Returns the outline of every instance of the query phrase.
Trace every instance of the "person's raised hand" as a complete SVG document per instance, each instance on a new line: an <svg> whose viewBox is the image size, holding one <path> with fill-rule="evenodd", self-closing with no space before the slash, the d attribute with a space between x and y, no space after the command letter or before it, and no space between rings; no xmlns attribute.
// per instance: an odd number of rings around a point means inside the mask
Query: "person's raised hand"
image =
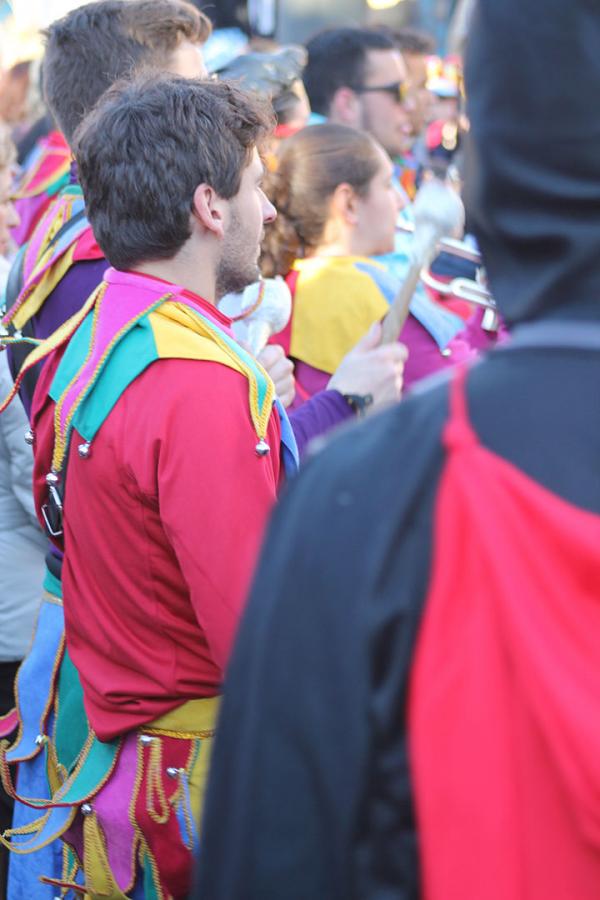
<svg viewBox="0 0 600 900"><path fill-rule="evenodd" d="M294 399L295 393L294 365L286 356L282 346L269 344L258 354L258 360L269 375L274 383L277 395L285 408L290 406Z"/></svg>
<svg viewBox="0 0 600 900"><path fill-rule="evenodd" d="M381 337L381 323L377 322L343 359L328 384L329 389L336 390L345 395L353 395L361 397L372 397L371 409L391 404L399 400L402 392L404 367L408 354L407 348L399 343L380 345Z"/></svg>

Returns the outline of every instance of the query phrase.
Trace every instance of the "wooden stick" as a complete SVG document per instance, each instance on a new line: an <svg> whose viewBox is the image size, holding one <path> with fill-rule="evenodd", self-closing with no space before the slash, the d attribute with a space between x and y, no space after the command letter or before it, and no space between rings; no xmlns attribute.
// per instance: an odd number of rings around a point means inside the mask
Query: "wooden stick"
<svg viewBox="0 0 600 900"><path fill-rule="evenodd" d="M382 323L382 335L381 344L393 343L397 341L409 314L410 304L420 279L421 265L417 262L412 262L406 277L401 286Z"/></svg>
<svg viewBox="0 0 600 900"><path fill-rule="evenodd" d="M411 301L419 282L421 271L429 266L435 254L439 242L443 237L455 233L464 226L464 208L460 199L454 190L441 182L434 179L423 184L416 196L413 207L415 222L413 243L410 264L407 274L382 324L382 344L391 343L397 341L408 316Z"/></svg>

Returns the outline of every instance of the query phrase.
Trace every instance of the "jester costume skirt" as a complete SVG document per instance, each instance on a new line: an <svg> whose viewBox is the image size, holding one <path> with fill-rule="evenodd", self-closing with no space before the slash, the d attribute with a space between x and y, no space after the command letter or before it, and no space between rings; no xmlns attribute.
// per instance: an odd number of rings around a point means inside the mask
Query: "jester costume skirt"
<svg viewBox="0 0 600 900"><path fill-rule="evenodd" d="M29 884L29 897L43 897L43 881L53 896L100 898L104 900L175 900L187 897L198 841L198 828L219 698L191 700L155 721L112 742L99 742L86 721L79 679L65 649L61 599L48 593L42 605L33 646L18 675L17 690L19 729L15 743L9 748L3 743L0 762L4 787L15 799L18 810L28 811L2 839L22 864L15 869L26 871L30 862L38 885ZM8 898L20 900L27 879L19 878ZM12 781L8 766L16 763L18 771L16 788Z"/></svg>
<svg viewBox="0 0 600 900"><path fill-rule="evenodd" d="M46 575L45 588L31 647L19 670L16 683L16 709L0 722L0 738L6 738L18 727L17 736L10 747L5 740L0 745L0 756L3 771L9 762L17 783L16 794L20 797L50 800L52 793L49 776L47 734L59 737L61 757L68 766L69 758L75 757L83 745L88 731L81 688L77 674L64 648L64 622L60 582L48 571ZM60 877L63 867L61 842L57 841L28 856L11 854L7 896L14 900L51 900L57 895L51 886L40 883L40 876ZM38 810L16 799L13 814L13 828L26 828L38 815ZM59 690L61 698L59 720L57 716Z"/></svg>

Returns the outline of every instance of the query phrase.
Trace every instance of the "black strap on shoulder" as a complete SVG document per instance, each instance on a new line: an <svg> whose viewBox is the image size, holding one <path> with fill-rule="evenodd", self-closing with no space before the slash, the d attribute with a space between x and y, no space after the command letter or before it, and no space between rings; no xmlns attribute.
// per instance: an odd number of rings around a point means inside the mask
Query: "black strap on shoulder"
<svg viewBox="0 0 600 900"><path fill-rule="evenodd" d="M6 310L10 309L19 296L23 286L23 273L26 244L21 249L10 270L6 294ZM14 381L33 348L31 344L24 342L11 345L8 356L11 375ZM31 403L42 365L31 368L25 375L21 384L20 395L27 397L30 405ZM85 217L85 210L81 210L60 228L48 245L47 250L51 249L66 233ZM35 337L34 328L31 319L21 330L24 337ZM17 332L14 326L8 325L8 331L12 336Z"/></svg>
<svg viewBox="0 0 600 900"><path fill-rule="evenodd" d="M24 342L10 345L7 350L9 367L13 381L15 381L19 372L33 348L31 344ZM26 395L31 405L41 366L34 366L26 372L21 382L19 390L20 396ZM33 337L33 328L29 321L22 330L23 337Z"/></svg>
<svg viewBox="0 0 600 900"><path fill-rule="evenodd" d="M24 244L20 249L11 267L8 278L5 295L5 308L8 312L16 301L23 288L24 261L26 251L28 244ZM61 227L48 244L45 252L52 248L71 228L84 218L86 214L84 209L82 209L66 222ZM12 334L16 330L9 326L9 330L12 328Z"/></svg>
<svg viewBox="0 0 600 900"><path fill-rule="evenodd" d="M48 244L44 253L57 244L60 239L76 224L86 217L86 213L85 209L81 209L67 221L64 223L56 234Z"/></svg>

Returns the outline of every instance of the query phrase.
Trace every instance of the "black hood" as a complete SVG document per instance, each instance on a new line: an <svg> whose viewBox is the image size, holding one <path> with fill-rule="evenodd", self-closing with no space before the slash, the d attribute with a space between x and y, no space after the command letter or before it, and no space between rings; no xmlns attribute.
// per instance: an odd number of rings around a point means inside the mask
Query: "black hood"
<svg viewBox="0 0 600 900"><path fill-rule="evenodd" d="M600 320L600 21L600 0L478 0L467 49L466 84L471 132L469 137L466 197L470 225L479 240L493 293L508 324L545 317Z"/></svg>

